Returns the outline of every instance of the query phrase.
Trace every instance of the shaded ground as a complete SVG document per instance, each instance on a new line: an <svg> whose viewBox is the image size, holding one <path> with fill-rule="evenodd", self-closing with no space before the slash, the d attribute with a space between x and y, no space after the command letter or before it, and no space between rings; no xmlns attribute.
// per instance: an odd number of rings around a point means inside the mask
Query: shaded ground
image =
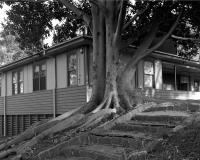
<svg viewBox="0 0 200 160"><path fill-rule="evenodd" d="M151 160L199 160L200 158L200 127L198 124L194 124L184 129L184 131L180 131L180 132L170 136L171 137L166 137L160 145L155 148L155 152L149 155L148 154L148 159Z"/></svg>

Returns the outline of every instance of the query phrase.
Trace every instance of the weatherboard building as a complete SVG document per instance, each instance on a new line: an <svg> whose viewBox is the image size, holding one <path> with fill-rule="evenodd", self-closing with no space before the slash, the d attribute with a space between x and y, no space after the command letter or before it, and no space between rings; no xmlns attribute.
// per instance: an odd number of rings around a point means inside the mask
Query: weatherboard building
<svg viewBox="0 0 200 160"><path fill-rule="evenodd" d="M19 134L34 123L43 119L54 117L70 110L81 106L87 101L88 101L91 94L92 60L92 41L91 37L84 36L80 36L54 46L46 50L31 56L0 67L0 71L1 75L0 80L0 136L9 136ZM166 41L160 48L149 56L140 61L137 66L137 71L134 78L132 80L133 98L138 100L137 96L140 97L147 101L154 100L165 101L169 99L178 102L183 100L185 104L192 103L200 101L200 65L199 61L192 61L185 60L177 56L175 48L171 41ZM127 54L121 56L121 61L126 62L135 51L135 47L130 46L127 50Z"/></svg>

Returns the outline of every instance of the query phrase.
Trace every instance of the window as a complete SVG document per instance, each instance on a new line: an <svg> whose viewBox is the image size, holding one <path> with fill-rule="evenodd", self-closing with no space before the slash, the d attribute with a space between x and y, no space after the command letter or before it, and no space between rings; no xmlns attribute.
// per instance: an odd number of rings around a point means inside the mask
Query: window
<svg viewBox="0 0 200 160"><path fill-rule="evenodd" d="M38 63L34 65L33 70L33 91L44 90L46 89L46 63L44 62L40 63Z"/></svg>
<svg viewBox="0 0 200 160"><path fill-rule="evenodd" d="M194 82L194 91L200 91L200 81L196 80Z"/></svg>
<svg viewBox="0 0 200 160"><path fill-rule="evenodd" d="M23 79L23 71L22 70L19 70L12 72L12 94L15 95L13 94L18 94L23 93L24 87L24 86L23 82L24 84Z"/></svg>
<svg viewBox="0 0 200 160"><path fill-rule="evenodd" d="M190 77L189 76L181 75L177 74L177 83L176 81L177 85L177 90L184 91L189 91L190 89Z"/></svg>
<svg viewBox="0 0 200 160"><path fill-rule="evenodd" d="M153 62L147 61L145 61L144 64L144 87L146 87L153 88L154 86L154 67Z"/></svg>
<svg viewBox="0 0 200 160"><path fill-rule="evenodd" d="M67 72L68 82L68 86L71 86L78 85L78 58L76 53L73 53L67 56L67 71L68 73Z"/></svg>
<svg viewBox="0 0 200 160"><path fill-rule="evenodd" d="M1 96L2 84L2 75L0 75L0 96Z"/></svg>

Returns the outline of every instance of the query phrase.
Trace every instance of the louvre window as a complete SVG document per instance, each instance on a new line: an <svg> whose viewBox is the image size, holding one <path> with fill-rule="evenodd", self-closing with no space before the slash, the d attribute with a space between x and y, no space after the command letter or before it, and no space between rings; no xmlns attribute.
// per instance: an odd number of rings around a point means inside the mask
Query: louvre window
<svg viewBox="0 0 200 160"><path fill-rule="evenodd" d="M33 70L33 91L44 90L46 89L46 63L42 62L44 63L38 63L34 65Z"/></svg>
<svg viewBox="0 0 200 160"><path fill-rule="evenodd" d="M154 67L153 62L147 61L145 61L144 64L144 87L146 87L153 88L154 86Z"/></svg>
<svg viewBox="0 0 200 160"><path fill-rule="evenodd" d="M67 56L67 67L68 77L67 75L68 79L68 86L73 86L78 85L78 61L77 57L78 58L76 53L71 53L71 54Z"/></svg>
<svg viewBox="0 0 200 160"><path fill-rule="evenodd" d="M23 72L22 70L18 70L13 72L12 73L12 92L13 96L15 94L19 94L24 92L24 87L23 76Z"/></svg>

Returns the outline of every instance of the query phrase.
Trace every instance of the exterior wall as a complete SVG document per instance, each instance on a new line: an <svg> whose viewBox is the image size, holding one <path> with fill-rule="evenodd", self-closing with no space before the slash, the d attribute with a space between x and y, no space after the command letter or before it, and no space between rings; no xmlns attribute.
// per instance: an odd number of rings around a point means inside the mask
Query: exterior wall
<svg viewBox="0 0 200 160"><path fill-rule="evenodd" d="M60 54L62 55L58 55L56 59L57 63L56 61L57 65L57 88L63 88L67 87L67 70L66 72L67 67L67 63L66 54Z"/></svg>
<svg viewBox="0 0 200 160"><path fill-rule="evenodd" d="M85 83L85 63L84 65L85 56L84 52L79 52L78 55L78 65L79 63L78 68L78 85L84 85Z"/></svg>
<svg viewBox="0 0 200 160"><path fill-rule="evenodd" d="M46 62L47 66L47 90L50 89L54 89L55 87L55 59L53 58L49 58L49 60L48 58Z"/></svg>
<svg viewBox="0 0 200 160"><path fill-rule="evenodd" d="M0 115L3 115L4 113L4 97L0 97Z"/></svg>
<svg viewBox="0 0 200 160"><path fill-rule="evenodd" d="M7 96L11 96L12 94L12 71L8 71L7 74Z"/></svg>
<svg viewBox="0 0 200 160"><path fill-rule="evenodd" d="M27 67L28 72L27 77L27 82L28 80L27 85L27 93L32 93L33 91L33 65L31 64L30 63Z"/></svg>
<svg viewBox="0 0 200 160"><path fill-rule="evenodd" d="M6 83L5 79L6 81L6 74L4 74L6 73L2 74L2 79L1 92L1 97L5 96Z"/></svg>
<svg viewBox="0 0 200 160"><path fill-rule="evenodd" d="M155 71L155 88L158 89L162 89L162 82L163 84L162 79L162 62L160 60L156 60L154 61Z"/></svg>
<svg viewBox="0 0 200 160"><path fill-rule="evenodd" d="M144 84L144 64L142 59L138 64L138 88L143 88Z"/></svg>
<svg viewBox="0 0 200 160"><path fill-rule="evenodd" d="M52 91L53 90L46 90L42 91L38 91L31 93L23 94L19 94L11 96L8 96L6 99L6 114L9 115L28 114L52 114L53 112L53 103L52 96L53 98Z"/></svg>
<svg viewBox="0 0 200 160"><path fill-rule="evenodd" d="M56 112L57 114L61 114L75 108L80 107L86 102L86 87L85 85L83 86L70 87L66 88L58 89L56 91L56 106L57 110Z"/></svg>

